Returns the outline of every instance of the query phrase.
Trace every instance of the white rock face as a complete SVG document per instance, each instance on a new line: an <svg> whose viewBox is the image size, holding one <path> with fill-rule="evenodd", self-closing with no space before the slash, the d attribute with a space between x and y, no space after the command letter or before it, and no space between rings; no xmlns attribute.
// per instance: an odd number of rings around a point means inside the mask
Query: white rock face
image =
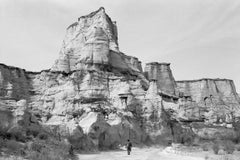
<svg viewBox="0 0 240 160"><path fill-rule="evenodd" d="M172 72L170 68L170 63L163 63L154 62L146 64L145 69L146 76L147 76L150 81L156 81L157 87L159 92L162 92L171 95L177 95L178 97L178 92L176 83L174 78L172 74Z"/></svg>
<svg viewBox="0 0 240 160"><path fill-rule="evenodd" d="M238 116L240 109L240 100L236 91L234 84L232 80L224 79L199 79L201 80L183 81L177 81L178 89L179 87L180 92L182 92L185 98L182 99L190 98L190 102L194 103L195 108L199 108L198 112L202 115L201 110L208 110L209 112L204 114L204 115L210 122L211 123L218 122L222 123L227 122L225 123L230 123L232 122L234 117L238 117Z"/></svg>
<svg viewBox="0 0 240 160"><path fill-rule="evenodd" d="M177 84L180 91L184 93L185 96L191 96L193 100L200 104L202 106L207 105L211 103L214 103L218 105L224 105L224 103L229 104L231 103L234 107L234 105L238 106L240 102L239 98L236 92L236 90L234 84L232 80L224 79L201 79L199 80L181 81L177 81Z"/></svg>
<svg viewBox="0 0 240 160"><path fill-rule="evenodd" d="M75 70L88 69L92 68L97 69L99 65L103 66L107 66L119 68L125 70L132 70L140 72L142 71L141 66L141 62L139 62L137 58L133 57L127 56L119 51L118 42L118 36L116 22L113 22L110 18L105 12L105 8L100 8L100 9L88 15L80 17L77 22L74 23L67 28L67 31L60 54L59 59L55 63L51 70L54 71L60 71L69 72Z"/></svg>
<svg viewBox="0 0 240 160"><path fill-rule="evenodd" d="M195 134L202 135L205 125L218 125L217 122L221 120L220 127L228 127L230 134L233 130L233 117L240 117L239 106L239 98L237 94L232 81L226 80L203 80L176 82L170 68L170 64L153 62L146 65L145 72L143 73L140 61L134 57L128 56L119 51L117 30L116 23L112 21L101 7L99 10L88 15L79 18L77 22L68 27L67 31L59 57L51 69L39 72L28 72L22 69L8 66L0 64L0 115L7 113L2 119L0 127L5 128L7 131L15 116L15 120L21 120L27 117L35 117L34 123L47 127L58 135L64 138L69 138L76 148L115 148L126 143L127 139L131 139L136 144L151 144L171 140L179 141L187 135L180 135L184 133L192 136L189 128L195 129ZM200 121L204 127L200 129L193 124ZM184 126L180 125L179 121L189 122L189 126ZM32 115L26 114L25 110L30 111ZM11 110L16 115L11 115Z"/></svg>
<svg viewBox="0 0 240 160"><path fill-rule="evenodd" d="M29 91L31 87L27 78L27 75L25 74L25 70L19 68L7 66L3 64L0 64L0 97L7 99L13 99L17 101L23 99L29 99Z"/></svg>

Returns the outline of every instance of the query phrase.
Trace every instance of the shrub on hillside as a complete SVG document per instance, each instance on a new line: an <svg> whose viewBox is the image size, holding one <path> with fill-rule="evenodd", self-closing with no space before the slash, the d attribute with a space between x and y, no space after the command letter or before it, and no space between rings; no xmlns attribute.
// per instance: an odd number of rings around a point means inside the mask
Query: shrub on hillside
<svg viewBox="0 0 240 160"><path fill-rule="evenodd" d="M203 151L208 151L209 149L208 145L209 146L207 143L204 143L204 145L203 143L201 147Z"/></svg>
<svg viewBox="0 0 240 160"><path fill-rule="evenodd" d="M240 146L238 146L236 147L237 151L240 151Z"/></svg>
<svg viewBox="0 0 240 160"><path fill-rule="evenodd" d="M70 151L70 147L66 143L59 141L51 139L47 140L40 140L36 139L31 145L28 153L28 157L29 159L40 160L65 160L70 158L69 151Z"/></svg>
<svg viewBox="0 0 240 160"><path fill-rule="evenodd" d="M193 142L194 138L192 136L188 136L184 138L184 145L185 145L189 146L193 144Z"/></svg>
<svg viewBox="0 0 240 160"><path fill-rule="evenodd" d="M234 152L235 148L235 146L233 142L228 140L229 141L225 141L224 145L224 149L227 153L228 154L232 154Z"/></svg>
<svg viewBox="0 0 240 160"><path fill-rule="evenodd" d="M0 149L4 147L5 147L5 141L1 136L0 138Z"/></svg>
<svg viewBox="0 0 240 160"><path fill-rule="evenodd" d="M24 156L25 154L25 148L26 150L25 144L17 142L18 141L12 140L5 140L4 148L8 150L5 150L5 153L7 154L11 154L15 153L13 154L18 155Z"/></svg>
<svg viewBox="0 0 240 160"><path fill-rule="evenodd" d="M24 147L22 144L14 140L8 140L4 143L6 144L6 148L11 151L13 152L17 152L22 148Z"/></svg>
<svg viewBox="0 0 240 160"><path fill-rule="evenodd" d="M220 148L219 143L214 143L212 146L212 148L214 152L214 154L218 154Z"/></svg>
<svg viewBox="0 0 240 160"><path fill-rule="evenodd" d="M233 142L237 143L240 143L240 131L237 131L235 141Z"/></svg>
<svg viewBox="0 0 240 160"><path fill-rule="evenodd" d="M39 133L37 137L38 139L43 140L47 140L48 139L48 135L45 133Z"/></svg>

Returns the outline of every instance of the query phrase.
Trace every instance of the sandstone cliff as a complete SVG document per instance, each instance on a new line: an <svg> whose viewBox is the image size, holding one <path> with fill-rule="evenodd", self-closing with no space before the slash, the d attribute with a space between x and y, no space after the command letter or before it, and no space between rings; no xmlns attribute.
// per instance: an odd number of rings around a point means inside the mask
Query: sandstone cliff
<svg viewBox="0 0 240 160"><path fill-rule="evenodd" d="M185 100L188 99L195 102L198 106L206 110L212 111L213 110L218 113L219 117L217 118L217 121L219 121L219 118L224 116L224 118L220 120L227 121L232 121L232 114L238 113L240 104L240 100L235 88L235 86L232 80L226 79L202 79L198 80L178 81L177 80L177 85ZM221 116L220 115L221 112Z"/></svg>
<svg viewBox="0 0 240 160"><path fill-rule="evenodd" d="M29 99L29 82L25 73L25 70L19 68L7 66L3 64L0 64L0 97L4 99L13 99L17 100L24 99Z"/></svg>
<svg viewBox="0 0 240 160"><path fill-rule="evenodd" d="M233 81L228 79L201 79L199 80L178 81L177 80L177 85L180 91L186 96L191 96L191 98L202 106L210 105L208 104L212 102L216 104L217 105L228 105L234 107L234 106L238 106L240 101L237 93Z"/></svg>
<svg viewBox="0 0 240 160"><path fill-rule="evenodd" d="M170 67L170 63L163 63L154 62L150 63L147 63L145 67L145 73L149 81L155 81L157 85L157 89L161 92L172 95L178 96L177 86L171 70Z"/></svg>
<svg viewBox="0 0 240 160"><path fill-rule="evenodd" d="M124 144L129 137L136 144L151 144L171 140L182 142L186 133L190 136L200 136L213 135L211 125L218 124L224 128L222 133L228 133L226 127L235 122L235 118L239 117L239 110L240 102L232 80L208 79L185 81L175 81L169 63L159 63L155 62L146 64L145 71L142 71L141 63L137 58L126 55L119 50L117 29L116 25L105 12L104 7L88 15L80 17L77 22L69 26L58 58L51 69L38 72L31 72L18 68L0 64L0 112L7 113L4 122L1 126L8 125L6 132L10 132L9 128L16 126L11 123L19 107L28 115L34 119L34 124L39 126L53 132L60 140L67 138L77 150L90 149L112 149ZM228 132L235 133L231 125ZM25 122L30 126L33 124ZM217 132L221 129L213 131Z"/></svg>
<svg viewBox="0 0 240 160"><path fill-rule="evenodd" d="M141 73L141 61L140 63L136 57L127 56L119 51L118 40L118 36L116 22L113 22L109 16L105 12L105 8L100 8L100 9L85 16L80 17L77 22L74 23L67 28L67 32L60 53L59 59L55 63L51 70L54 71L60 71L69 72L75 70L94 68L96 69L100 66L104 66L118 68L118 69L140 71Z"/></svg>

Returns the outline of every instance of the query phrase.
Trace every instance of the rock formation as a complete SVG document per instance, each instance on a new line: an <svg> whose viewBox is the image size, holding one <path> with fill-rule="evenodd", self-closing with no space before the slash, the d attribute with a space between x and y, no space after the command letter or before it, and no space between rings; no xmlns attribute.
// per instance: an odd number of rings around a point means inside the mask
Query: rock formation
<svg viewBox="0 0 240 160"><path fill-rule="evenodd" d="M240 100L236 91L234 84L232 80L224 79L201 79L199 80L179 81L177 81L177 85L180 91L181 92L182 92L184 96L191 97L193 101L196 101L199 106L204 107L211 107L209 106L216 107L225 106L234 109L238 109L240 102Z"/></svg>
<svg viewBox="0 0 240 160"><path fill-rule="evenodd" d="M207 111L210 113L216 115L215 120L212 119L212 121L217 122L222 121L220 122L232 123L234 118L233 116L239 112L239 110L240 100L235 88L234 84L232 80L224 79L202 79L198 80L178 81L177 82L178 88L182 95L182 100L186 102L187 101L195 102L194 103L201 111L198 112L203 112ZM210 118L208 117L204 117L208 119Z"/></svg>
<svg viewBox="0 0 240 160"><path fill-rule="evenodd" d="M112 22L109 16L105 13L105 9L101 7L100 9L86 16L79 17L77 22L74 23L67 28L67 33L64 40L59 59L57 60L51 70L54 71L60 71L69 72L75 70L94 68L96 69L100 66L114 67L119 69L123 69L125 70L129 69L140 72L142 71L141 66L141 61L140 63L136 57L127 56L119 51L118 40L118 36L116 22Z"/></svg>
<svg viewBox="0 0 240 160"><path fill-rule="evenodd" d="M174 78L172 74L172 72L170 68L170 63L163 63L153 62L151 63L147 63L145 68L145 72L146 76L149 81L154 81L156 82L158 91L163 93L175 96L178 96L177 85Z"/></svg>
<svg viewBox="0 0 240 160"><path fill-rule="evenodd" d="M126 55L119 50L117 29L116 22L112 22L110 18L105 12L104 7L100 9L88 15L78 18L78 21L69 26L58 58L51 69L38 72L30 72L23 69L7 66L0 63L0 114L5 113L5 120L1 122L1 126L11 126L14 117L18 117L18 113L23 116L26 111L34 120L34 125L38 125L53 131L55 135L63 139L68 138L75 148L80 150L85 149L108 149L115 148L126 143L126 140L130 138L135 144L149 144L172 140L183 142L184 132L191 136L198 136L205 135L205 131L211 135L212 131L208 125L220 124L225 130L229 124L233 124L239 115L239 110L240 102L232 80L207 79L188 81L175 81L169 63L159 63L155 62L146 64L145 71L142 71L141 63L137 58ZM10 132L11 127L7 127L6 132ZM22 114L18 112L19 108L22 108ZM234 132L231 126L229 132ZM26 122L27 126L33 125ZM225 113L225 119L221 118Z"/></svg>

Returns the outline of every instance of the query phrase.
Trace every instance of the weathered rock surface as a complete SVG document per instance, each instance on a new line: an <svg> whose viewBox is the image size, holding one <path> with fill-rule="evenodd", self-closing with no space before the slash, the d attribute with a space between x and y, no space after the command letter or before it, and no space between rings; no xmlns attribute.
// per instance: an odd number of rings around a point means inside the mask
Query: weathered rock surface
<svg viewBox="0 0 240 160"><path fill-rule="evenodd" d="M156 81L158 91L161 92L171 95L173 95L178 96L177 85L174 78L172 74L172 72L170 68L170 63L163 63L154 62L150 63L147 63L145 67L145 73L149 81Z"/></svg>
<svg viewBox="0 0 240 160"><path fill-rule="evenodd" d="M124 70L132 70L140 72L142 71L141 67L141 63L136 57L127 56L119 51L118 40L118 36L116 22L113 22L110 18L105 12L105 8L100 8L100 9L88 15L80 17L77 22L74 23L67 28L67 31L60 54L59 59L55 63L51 70L54 71L60 71L69 72L75 70L88 69L92 68L97 69L101 66L113 67Z"/></svg>
<svg viewBox="0 0 240 160"><path fill-rule="evenodd" d="M7 132L11 128L20 126L15 124L21 123L22 133L25 134L29 126L40 129L44 128L61 139L68 139L76 149L82 150L115 148L126 143L127 139L131 139L134 144L149 144L172 140L184 143L195 136L210 135L205 137L211 137L217 130L212 128L216 125L222 129L219 133L235 133L233 126L239 116L239 99L232 80L212 80L208 79L189 81L175 81L169 63L148 63L143 73L141 63L137 58L126 55L119 51L116 22L112 22L102 7L99 10L88 15L79 18L77 22L68 27L67 32L59 57L51 69L39 72L31 72L18 68L0 64L0 116L1 120L0 125L1 129ZM196 122L202 125L192 125ZM224 132L224 127L228 132Z"/></svg>
<svg viewBox="0 0 240 160"><path fill-rule="evenodd" d="M23 99L29 99L29 95L30 85L24 70L19 68L7 66L3 64L0 64L0 97L3 98L10 100L11 99L18 100L16 101Z"/></svg>
<svg viewBox="0 0 240 160"><path fill-rule="evenodd" d="M219 122L232 123L234 117L238 117L240 102L240 100L235 88L234 84L232 80L224 79L199 79L201 80L183 81L177 81L178 89L179 87L180 92L182 92L183 99L181 100L186 101L186 98L187 99L200 109L199 112L207 111L209 112L205 114L205 117L211 121L211 123L215 122Z"/></svg>
<svg viewBox="0 0 240 160"><path fill-rule="evenodd" d="M235 86L232 80L226 79L202 79L198 80L180 81L177 81L177 85L180 91L183 92L184 96L189 96L201 106L210 106L211 104L220 105L229 105L229 107L234 107L239 106L240 102L240 100L235 88Z"/></svg>

